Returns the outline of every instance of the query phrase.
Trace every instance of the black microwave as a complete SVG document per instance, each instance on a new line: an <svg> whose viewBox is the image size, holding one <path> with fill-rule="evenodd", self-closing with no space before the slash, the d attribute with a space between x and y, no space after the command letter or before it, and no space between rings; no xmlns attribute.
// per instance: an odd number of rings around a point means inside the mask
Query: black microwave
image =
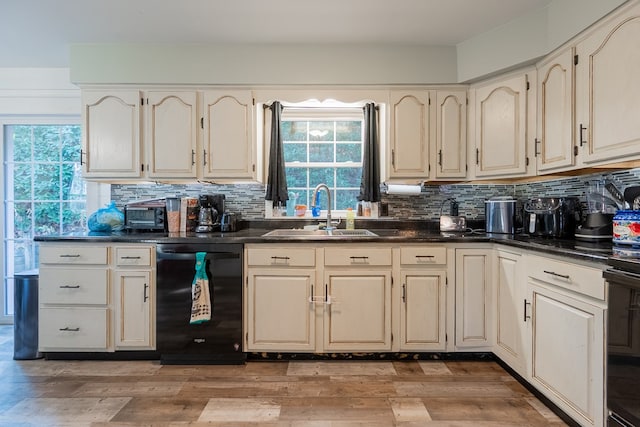
<svg viewBox="0 0 640 427"><path fill-rule="evenodd" d="M155 200L144 202L132 203L125 205L124 209L125 219L125 229L134 231L150 231L161 232L166 231L166 209L164 200Z"/></svg>

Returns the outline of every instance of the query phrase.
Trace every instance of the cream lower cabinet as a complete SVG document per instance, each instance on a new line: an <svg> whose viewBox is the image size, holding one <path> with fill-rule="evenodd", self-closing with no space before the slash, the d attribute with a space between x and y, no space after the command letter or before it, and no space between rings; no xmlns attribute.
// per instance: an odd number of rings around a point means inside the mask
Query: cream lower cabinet
<svg viewBox="0 0 640 427"><path fill-rule="evenodd" d="M335 246L245 245L245 351L295 351L299 352L358 351L391 351L391 248L365 248L348 245Z"/></svg>
<svg viewBox="0 0 640 427"><path fill-rule="evenodd" d="M397 333L399 337L398 350L403 351L446 351L446 329L447 249L443 246L405 246L394 250L394 265L399 265L399 286L395 286L394 293L394 309L399 315L399 329Z"/></svg>
<svg viewBox="0 0 640 427"><path fill-rule="evenodd" d="M604 334L605 312L605 287L600 269L577 265L563 261L534 255L527 255L527 311L528 325L531 342L529 382L580 424L586 426L602 426L605 422L604 366L605 342Z"/></svg>
<svg viewBox="0 0 640 427"><path fill-rule="evenodd" d="M484 248L463 248L455 250L455 348L462 351L468 350L479 351L491 350L493 342L492 336L493 332L493 307L492 303L493 287L491 245Z"/></svg>
<svg viewBox="0 0 640 427"><path fill-rule="evenodd" d="M45 352L102 352L124 350L153 350L155 343L155 248L151 245L100 245L81 243L56 243L40 242L39 313L39 350Z"/></svg>
<svg viewBox="0 0 640 427"><path fill-rule="evenodd" d="M106 351L112 349L110 327L111 303L109 280L108 258L109 248L105 245L53 244L41 244L40 254L39 301L39 350L44 352L51 351Z"/></svg>
<svg viewBox="0 0 640 427"><path fill-rule="evenodd" d="M124 247L118 246L114 248L115 254L115 268L113 272L114 306L114 338L116 350L145 350L155 348L155 283L153 271L155 264L155 251L153 247L147 246L138 247L128 246Z"/></svg>
<svg viewBox="0 0 640 427"><path fill-rule="evenodd" d="M495 263L495 295L494 299L495 313L495 340L494 353L523 377L527 376L526 363L527 347L525 316L524 310L526 287L526 277L522 253L513 248L500 248L496 250Z"/></svg>
<svg viewBox="0 0 640 427"><path fill-rule="evenodd" d="M316 247L299 247L283 245L245 245L245 290L244 305L245 351L269 351L314 352L316 347L315 331L316 327L315 302L313 298L318 287L316 280Z"/></svg>

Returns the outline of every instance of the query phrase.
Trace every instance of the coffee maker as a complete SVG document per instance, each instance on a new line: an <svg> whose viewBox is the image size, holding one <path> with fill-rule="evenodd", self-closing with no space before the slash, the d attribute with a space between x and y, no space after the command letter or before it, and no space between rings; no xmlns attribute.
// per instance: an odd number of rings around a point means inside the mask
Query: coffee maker
<svg viewBox="0 0 640 427"><path fill-rule="evenodd" d="M592 180L587 183L586 195L587 211L584 221L577 229L575 235L576 239L595 242L612 240L613 234L613 218L618 206L615 201L610 195L605 180Z"/></svg>
<svg viewBox="0 0 640 427"><path fill-rule="evenodd" d="M220 219L225 210L225 194L211 194L209 195L199 195L199 201L200 209L198 217L198 225L195 231L201 233L213 232L220 229Z"/></svg>

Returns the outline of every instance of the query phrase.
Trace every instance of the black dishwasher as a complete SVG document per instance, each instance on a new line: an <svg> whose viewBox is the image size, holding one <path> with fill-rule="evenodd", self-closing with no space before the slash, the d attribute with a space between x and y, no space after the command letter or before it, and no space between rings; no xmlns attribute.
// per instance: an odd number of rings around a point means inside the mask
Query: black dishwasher
<svg viewBox="0 0 640 427"><path fill-rule="evenodd" d="M157 292L156 327L157 347L162 364L243 364L247 357L242 350L242 259L243 248L241 244L189 243L157 244ZM206 253L206 271L209 282L211 309L211 320L200 324L190 324L192 301L192 283L196 270L196 256L198 252Z"/></svg>

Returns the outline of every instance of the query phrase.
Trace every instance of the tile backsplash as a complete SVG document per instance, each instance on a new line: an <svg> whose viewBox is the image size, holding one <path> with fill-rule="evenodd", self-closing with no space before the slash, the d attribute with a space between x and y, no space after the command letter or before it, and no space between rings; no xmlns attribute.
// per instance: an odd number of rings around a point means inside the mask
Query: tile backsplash
<svg viewBox="0 0 640 427"><path fill-rule="evenodd" d="M612 179L621 190L630 185L640 185L640 168L620 171L572 177L536 182L512 184L453 184L443 185L431 184L423 186L420 196L388 195L383 193L387 186L382 185L382 201L389 204L389 216L397 218L416 219L438 219L444 202L449 198L455 198L459 205L459 213L470 219L484 219L484 201L495 196L512 196L518 199L551 196L577 196L584 202L586 185L588 181L604 177ZM256 183L248 184L210 184L206 183L184 184L162 184L146 183L144 184L113 184L110 197L120 206L134 200L172 196L183 197L187 196L196 197L200 194L222 193L226 195L226 206L229 211L241 213L244 219L264 219L264 201L265 185ZM449 208L445 204L445 212Z"/></svg>

